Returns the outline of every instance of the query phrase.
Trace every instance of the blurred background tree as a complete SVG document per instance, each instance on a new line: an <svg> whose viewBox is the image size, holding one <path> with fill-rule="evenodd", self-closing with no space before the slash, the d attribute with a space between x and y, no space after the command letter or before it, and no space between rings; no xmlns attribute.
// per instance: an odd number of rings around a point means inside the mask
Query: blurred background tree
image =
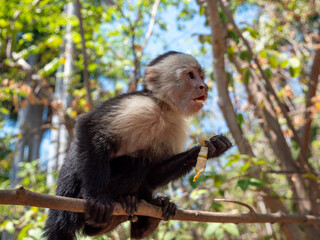
<svg viewBox="0 0 320 240"><path fill-rule="evenodd" d="M320 69L320 2L303 0L270 1L266 0L241 1L237 0L225 1L183 0L130 1L94 0L89 1L47 0L0 0L0 137L0 189L9 189L19 185L38 192L54 194L57 175L73 137L73 128L77 116L90 110L94 105L124 92L140 89L144 68L151 59L169 49L193 54L205 68L210 92L206 105L198 117L190 119L190 138L186 147L196 144L199 132L229 133L236 146L223 157L210 161L206 172L194 183L192 174L158 191L163 191L182 208L242 213L246 210L233 204L214 203L214 198L238 199L251 205L259 212L266 213L280 210L286 213L319 215L320 197L319 181L320 167L319 161L320 147L319 122L320 102L318 82ZM149 239L317 239L320 234L320 227L301 225L242 224L198 223L169 221L163 223ZM13 239L40 239L46 215L45 210L36 208L0 206L0 235L2 240ZM129 239L128 222L106 236L102 236L94 239Z"/></svg>

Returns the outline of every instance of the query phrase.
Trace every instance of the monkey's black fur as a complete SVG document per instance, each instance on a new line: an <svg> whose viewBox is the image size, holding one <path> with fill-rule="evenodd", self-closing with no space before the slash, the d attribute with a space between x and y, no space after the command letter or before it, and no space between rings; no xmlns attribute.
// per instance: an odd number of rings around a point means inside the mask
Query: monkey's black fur
<svg viewBox="0 0 320 240"><path fill-rule="evenodd" d="M58 181L57 195L76 198L83 198L87 200L86 214L54 210L50 210L46 224L44 236L50 240L74 240L76 232L82 229L84 234L91 236L109 232L121 223L130 219L136 209L136 201L142 199L163 208L163 216L166 220L175 213L176 208L174 204L169 202L167 198L153 198L153 193L155 189L183 176L191 170L195 165L200 146L196 146L189 150L166 159L154 159L142 151L134 156L114 156L122 144L115 136L103 134L108 131L108 123L99 121L107 114L112 114L120 100L132 96L145 96L153 98L151 91L145 91L124 94L105 102L94 110L81 116L78 120L76 126L76 136L65 161L61 169ZM161 220L155 218L138 216L138 220L131 223L131 238L142 238L152 233L157 227ZM208 157L214 157L218 156L231 147L231 143L223 135L212 137L209 143L209 152ZM120 202L130 216L112 216L113 202ZM160 61L163 57L153 60Z"/></svg>

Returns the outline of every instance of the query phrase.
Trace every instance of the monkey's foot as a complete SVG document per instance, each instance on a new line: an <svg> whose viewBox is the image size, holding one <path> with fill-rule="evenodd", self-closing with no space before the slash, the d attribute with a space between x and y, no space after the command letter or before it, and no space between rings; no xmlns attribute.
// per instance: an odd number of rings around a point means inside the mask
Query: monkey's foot
<svg viewBox="0 0 320 240"><path fill-rule="evenodd" d="M232 147L232 143L228 140L228 138L224 136L221 134L222 135L217 135L210 138L210 140L205 142L205 143L208 148L208 158L217 157L219 156Z"/></svg>
<svg viewBox="0 0 320 240"><path fill-rule="evenodd" d="M125 211L130 217L133 217L134 214L137 210L137 200L135 196L133 195L128 195L120 198L120 203L122 207Z"/></svg>
<svg viewBox="0 0 320 240"><path fill-rule="evenodd" d="M86 208L86 214L88 218L88 222L95 225L103 224L107 223L112 215L114 208L113 201L107 198L102 198L100 199L87 199Z"/></svg>
<svg viewBox="0 0 320 240"><path fill-rule="evenodd" d="M168 197L159 196L152 200L152 204L153 204L162 208L162 218L166 221L172 216L174 216L176 212L177 208L176 204L172 202L169 201L169 197Z"/></svg>

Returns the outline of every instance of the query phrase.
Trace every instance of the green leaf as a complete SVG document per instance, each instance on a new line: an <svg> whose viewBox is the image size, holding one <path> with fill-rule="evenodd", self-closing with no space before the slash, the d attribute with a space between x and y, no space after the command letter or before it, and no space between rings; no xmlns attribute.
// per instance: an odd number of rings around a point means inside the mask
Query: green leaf
<svg viewBox="0 0 320 240"><path fill-rule="evenodd" d="M263 50L259 52L259 56L265 59L267 58L267 52L264 50Z"/></svg>
<svg viewBox="0 0 320 240"><path fill-rule="evenodd" d="M205 11L205 7L201 6L200 9L199 13L201 17L203 14L204 16Z"/></svg>
<svg viewBox="0 0 320 240"><path fill-rule="evenodd" d="M255 178L251 178L249 182L249 185L259 188L259 189L263 187L266 183L266 182L260 179Z"/></svg>
<svg viewBox="0 0 320 240"><path fill-rule="evenodd" d="M300 68L297 68L289 67L289 71L291 76L294 77L298 77L300 73Z"/></svg>
<svg viewBox="0 0 320 240"><path fill-rule="evenodd" d="M225 223L227 224L223 224L222 228L223 227L230 235L239 237L240 235L240 233L236 224L230 223Z"/></svg>
<svg viewBox="0 0 320 240"><path fill-rule="evenodd" d="M269 79L273 77L272 72L270 68L268 68L264 70L266 74Z"/></svg>
<svg viewBox="0 0 320 240"><path fill-rule="evenodd" d="M208 190L206 189L196 189L192 190L192 191L189 196L190 196L191 199L196 200L200 198L201 196L202 195L208 193Z"/></svg>
<svg viewBox="0 0 320 240"><path fill-rule="evenodd" d="M57 35L53 35L51 36L47 39L46 44L49 47L54 48L58 48L63 41L61 37Z"/></svg>
<svg viewBox="0 0 320 240"><path fill-rule="evenodd" d="M33 225L34 224L29 224L25 226L24 226L20 232L17 238L17 240L21 240L25 239L26 236L27 238L28 231Z"/></svg>
<svg viewBox="0 0 320 240"><path fill-rule="evenodd" d="M212 236L215 232L215 231L221 227L222 223L208 223L207 226L206 231L205 229L204 235L208 238Z"/></svg>
<svg viewBox="0 0 320 240"><path fill-rule="evenodd" d="M240 126L242 126L242 125L244 122L244 118L242 114L240 113L238 113L237 116L237 121Z"/></svg>
<svg viewBox="0 0 320 240"><path fill-rule="evenodd" d="M0 108L0 113L4 114L8 114L11 112L9 110L3 107Z"/></svg>
<svg viewBox="0 0 320 240"><path fill-rule="evenodd" d="M22 38L27 41L32 41L33 39L33 34L31 33L27 33L23 34Z"/></svg>
<svg viewBox="0 0 320 240"><path fill-rule="evenodd" d="M240 187L243 191L246 191L249 186L250 182L248 178L244 179L238 180L236 187Z"/></svg>
<svg viewBox="0 0 320 240"><path fill-rule="evenodd" d="M274 56L273 56L269 58L269 62L272 68L274 68L278 67L279 63L276 57Z"/></svg>
<svg viewBox="0 0 320 240"><path fill-rule="evenodd" d="M250 169L251 163L250 162L246 162L240 169L241 172L245 172L249 167Z"/></svg>
<svg viewBox="0 0 320 240"><path fill-rule="evenodd" d="M246 49L245 51L241 51L240 53L240 57L242 60L246 60L251 61L251 57L248 51Z"/></svg>
<svg viewBox="0 0 320 240"><path fill-rule="evenodd" d="M3 225L5 230L11 234L13 234L15 230L15 228L13 222L12 222L8 220L9 221L5 221L5 223Z"/></svg>
<svg viewBox="0 0 320 240"><path fill-rule="evenodd" d="M224 229L222 228L218 228L215 232L215 237L216 235L217 239L223 239L225 234L224 233Z"/></svg>
<svg viewBox="0 0 320 240"><path fill-rule="evenodd" d="M248 31L253 39L256 39L259 35L259 33L255 30L251 28L247 27L244 27L243 29L244 31Z"/></svg>
<svg viewBox="0 0 320 240"><path fill-rule="evenodd" d="M230 159L227 163L223 168L223 169L227 168L227 167L232 165L234 163L239 161L240 159L240 155L238 154L233 154L228 157Z"/></svg>
<svg viewBox="0 0 320 240"><path fill-rule="evenodd" d="M175 232L168 232L170 231L166 232L166 234L165 234L163 239L166 240L171 240L175 238Z"/></svg>
<svg viewBox="0 0 320 240"><path fill-rule="evenodd" d="M54 58L51 62L47 63L41 71L40 70L40 75L43 76L47 76L51 74L55 71L56 71L56 70L61 63L60 59L57 57L58 58Z"/></svg>
<svg viewBox="0 0 320 240"><path fill-rule="evenodd" d="M283 61L282 61L280 65L281 68L286 68L284 67L288 66L289 62L287 59Z"/></svg>
<svg viewBox="0 0 320 240"><path fill-rule="evenodd" d="M298 58L294 57L292 59L291 57L288 61L288 64L293 68L300 68L301 64L300 60Z"/></svg>
<svg viewBox="0 0 320 240"><path fill-rule="evenodd" d="M248 85L249 84L250 74L250 69L249 68L245 68L243 72L244 82L244 84Z"/></svg>
<svg viewBox="0 0 320 240"><path fill-rule="evenodd" d="M215 175L214 178L214 186L219 189L221 185L225 182L225 178L221 175Z"/></svg>
<svg viewBox="0 0 320 240"><path fill-rule="evenodd" d="M227 54L229 59L232 59L234 55L235 51L235 46L230 46L227 50Z"/></svg>
<svg viewBox="0 0 320 240"><path fill-rule="evenodd" d="M0 19L0 28L5 28L10 25L9 21L7 21L4 19Z"/></svg>
<svg viewBox="0 0 320 240"><path fill-rule="evenodd" d="M232 38L237 44L240 42L238 35L234 32L233 31L229 31L228 34L228 36Z"/></svg>
<svg viewBox="0 0 320 240"><path fill-rule="evenodd" d="M73 32L72 35L72 39L75 44L78 43L82 42L81 41L81 35L77 32Z"/></svg>

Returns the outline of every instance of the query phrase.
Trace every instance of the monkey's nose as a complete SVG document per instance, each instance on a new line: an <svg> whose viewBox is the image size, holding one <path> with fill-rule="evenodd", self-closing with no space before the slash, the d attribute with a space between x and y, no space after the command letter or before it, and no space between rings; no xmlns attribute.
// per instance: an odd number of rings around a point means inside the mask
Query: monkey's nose
<svg viewBox="0 0 320 240"><path fill-rule="evenodd" d="M200 91L201 90L205 89L203 90L208 91L208 87L205 83L201 83L199 87Z"/></svg>

